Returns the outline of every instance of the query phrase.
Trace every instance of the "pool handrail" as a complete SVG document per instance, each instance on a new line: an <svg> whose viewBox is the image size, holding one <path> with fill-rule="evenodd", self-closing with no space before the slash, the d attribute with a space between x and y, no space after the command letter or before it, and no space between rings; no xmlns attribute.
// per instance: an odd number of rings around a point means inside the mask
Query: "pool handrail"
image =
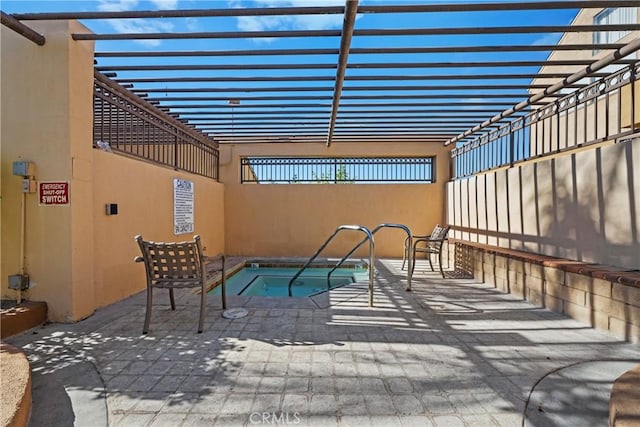
<svg viewBox="0 0 640 427"><path fill-rule="evenodd" d="M318 256L337 234L344 230L355 231L361 231L366 235L365 240L369 240L370 243L369 248L369 306L373 307L373 287L374 275L375 253L375 248L374 237L370 230L363 226L357 225L340 225L331 235L309 259L299 271L293 276L288 285L288 291L290 298L292 295L292 286L295 281L302 273Z"/></svg>
<svg viewBox="0 0 640 427"><path fill-rule="evenodd" d="M403 224L391 223L381 223L371 231L372 236L378 231L383 228L396 228L404 230L407 234L410 246L412 242L412 234L409 228ZM365 237L362 241L357 244L352 250L339 261L327 275L327 285L330 289L330 277L333 272L337 269L354 253L366 242L367 238ZM407 286L406 290L411 292L412 280L412 272L407 271ZM410 267L412 265L411 252L408 258L408 263ZM410 252L413 249L410 247Z"/></svg>

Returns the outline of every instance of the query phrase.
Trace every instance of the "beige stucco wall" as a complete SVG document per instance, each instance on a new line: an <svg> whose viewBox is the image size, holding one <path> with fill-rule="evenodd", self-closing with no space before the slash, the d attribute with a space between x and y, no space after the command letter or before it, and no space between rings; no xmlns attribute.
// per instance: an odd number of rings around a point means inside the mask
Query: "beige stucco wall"
<svg viewBox="0 0 640 427"><path fill-rule="evenodd" d="M576 260L637 269L640 264L640 174L637 169L640 164L640 138L632 141L617 144L609 143L536 162L529 162L513 168L507 168L450 183L448 187L449 201L449 221L457 229L451 234L457 238ZM479 202L475 209L474 194L478 194Z"/></svg>
<svg viewBox="0 0 640 427"><path fill-rule="evenodd" d="M7 275L19 273L21 177L12 176L12 162L16 160L29 160L36 163L36 180L69 181L71 205L62 207L38 207L37 194L27 194L26 215L26 267L31 280L31 288L25 295L30 299L48 301L50 319L62 321L74 320L89 315L94 309L93 275L93 222L90 214L92 207L90 166L91 162L93 43L74 43L68 34L86 32L86 28L76 22L33 22L32 27L45 35L47 40L45 46L38 46L4 27L1 34L2 64L2 218L2 256L0 276L3 296L15 296L7 288Z"/></svg>
<svg viewBox="0 0 640 427"><path fill-rule="evenodd" d="M94 201L93 210L95 236L94 263L94 276L97 306L101 306L112 303L144 289L146 285L143 264L133 263L133 257L140 255L134 236L140 233L146 240L165 241L190 240L194 234L200 234L206 255L214 255L224 251L224 185L207 178L180 172L116 154L93 150ZM194 233L178 235L173 234L173 178L185 179L194 183ZM118 203L118 214L109 216L105 212L106 203Z"/></svg>
<svg viewBox="0 0 640 427"><path fill-rule="evenodd" d="M221 147L221 174L225 187L226 252L235 255L268 256L297 256L306 257L312 255L338 226L344 224L363 225L371 229L381 223L402 223L418 234L429 233L435 224L444 222L444 186L449 177L449 152L440 143L392 142L394 143L361 144L334 143L329 149L323 144L271 144L231 145ZM261 185L240 184L240 156L275 156L279 155L296 156L415 156L436 155L436 184L323 184ZM376 233L376 256L401 257L405 234L401 230L389 229ZM338 238L322 253L326 256L343 256L362 238L361 234L347 232ZM362 255L367 252L362 250L358 253Z"/></svg>
<svg viewBox="0 0 640 427"><path fill-rule="evenodd" d="M224 250L224 233L223 186L213 180L176 171L92 148L93 58L93 42L73 42L69 34L88 31L77 22L34 22L32 26L46 36L46 45L39 47L2 26L2 152L1 264L2 298L16 298L16 293L8 288L7 275L18 273L20 268L20 223L21 177L12 176L12 160L28 160L36 163L36 179L42 181L70 181L70 205L56 207L38 206L37 193L26 196L26 271L29 275L31 288L22 294L25 299L47 301L50 321L74 321L88 316L96 309L142 290L145 286L143 266L132 261L139 251L133 239L136 233L153 240L189 240L191 235L173 236L173 178L184 178L195 183L195 233L201 234L208 256ZM105 203L118 203L120 212L115 216L105 215Z"/></svg>

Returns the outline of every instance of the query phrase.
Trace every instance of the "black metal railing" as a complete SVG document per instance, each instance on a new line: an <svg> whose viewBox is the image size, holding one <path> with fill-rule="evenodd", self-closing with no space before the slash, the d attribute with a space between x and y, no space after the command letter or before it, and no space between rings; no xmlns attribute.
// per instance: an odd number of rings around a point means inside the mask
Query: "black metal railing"
<svg viewBox="0 0 640 427"><path fill-rule="evenodd" d="M94 81L94 98L93 143L94 147L124 154L176 169L218 180L219 174L219 153L214 142L205 136L179 122L173 118L131 94L127 93L117 85L97 72Z"/></svg>
<svg viewBox="0 0 640 427"><path fill-rule="evenodd" d="M435 179L435 161L433 157L242 157L241 162L241 183L278 184L315 184L414 183L433 183Z"/></svg>
<svg viewBox="0 0 640 427"><path fill-rule="evenodd" d="M640 63L635 63L581 88L540 108L533 109L525 115L511 120L494 130L480 135L454 149L451 154L454 163L453 167L455 178L463 178L485 171L513 164L534 158L553 154L609 140L617 140L636 133L640 130L638 114L635 107L637 77L640 72Z"/></svg>

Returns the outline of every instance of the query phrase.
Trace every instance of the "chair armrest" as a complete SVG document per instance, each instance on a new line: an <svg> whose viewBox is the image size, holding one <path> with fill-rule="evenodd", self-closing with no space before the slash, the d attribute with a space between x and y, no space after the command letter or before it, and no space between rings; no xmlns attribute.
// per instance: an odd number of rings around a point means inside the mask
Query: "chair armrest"
<svg viewBox="0 0 640 427"><path fill-rule="evenodd" d="M143 262L144 260L142 256L137 256L134 258L134 262Z"/></svg>
<svg viewBox="0 0 640 427"><path fill-rule="evenodd" d="M421 239L430 238L430 235L414 235L411 237L415 240L416 239Z"/></svg>
<svg viewBox="0 0 640 427"><path fill-rule="evenodd" d="M445 240L447 239L433 239L429 237L427 237L421 238L423 237L414 240L414 246L416 243L425 242L440 242Z"/></svg>

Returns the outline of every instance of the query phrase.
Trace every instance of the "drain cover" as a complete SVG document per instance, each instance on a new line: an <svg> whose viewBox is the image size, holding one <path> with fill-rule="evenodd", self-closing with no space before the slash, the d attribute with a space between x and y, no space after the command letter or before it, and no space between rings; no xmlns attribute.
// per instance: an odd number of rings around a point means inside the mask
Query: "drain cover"
<svg viewBox="0 0 640 427"><path fill-rule="evenodd" d="M232 308L234 309L229 309L225 310L222 314L222 317L229 319L234 319L241 318L247 316L248 312L246 309L242 308Z"/></svg>

